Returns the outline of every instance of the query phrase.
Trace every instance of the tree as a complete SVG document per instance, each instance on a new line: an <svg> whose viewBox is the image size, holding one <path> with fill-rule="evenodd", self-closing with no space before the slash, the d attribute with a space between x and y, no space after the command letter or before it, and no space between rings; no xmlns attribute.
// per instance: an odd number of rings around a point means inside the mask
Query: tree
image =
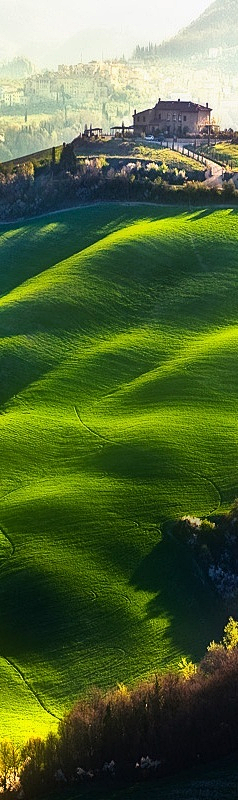
<svg viewBox="0 0 238 800"><path fill-rule="evenodd" d="M221 670L226 666L227 662L227 652L222 643L217 643L213 640L207 647L207 651L201 662L199 668L202 673L209 674L213 674L217 670Z"/></svg>
<svg viewBox="0 0 238 800"><path fill-rule="evenodd" d="M193 677L197 672L197 666L192 661L188 661L184 656L179 663L179 667L186 681Z"/></svg>
<svg viewBox="0 0 238 800"><path fill-rule="evenodd" d="M229 650L234 650L238 645L238 622L233 619L234 618L230 616L227 624L224 629L223 644L226 650L231 651Z"/></svg>
<svg viewBox="0 0 238 800"><path fill-rule="evenodd" d="M76 169L77 161L74 151L73 145L71 144L66 144L64 143L60 158L60 169L73 173L74 173Z"/></svg>
<svg viewBox="0 0 238 800"><path fill-rule="evenodd" d="M207 648L207 652L202 660L200 664L200 670L208 674L220 669L224 668L229 660L229 653L238 647L238 622L236 621L230 616L227 624L224 629L224 634L221 642L217 643L213 640Z"/></svg>
<svg viewBox="0 0 238 800"><path fill-rule="evenodd" d="M6 740L0 741L0 768L3 788L6 792L7 784L7 780L10 774L12 767L12 746L10 742Z"/></svg>

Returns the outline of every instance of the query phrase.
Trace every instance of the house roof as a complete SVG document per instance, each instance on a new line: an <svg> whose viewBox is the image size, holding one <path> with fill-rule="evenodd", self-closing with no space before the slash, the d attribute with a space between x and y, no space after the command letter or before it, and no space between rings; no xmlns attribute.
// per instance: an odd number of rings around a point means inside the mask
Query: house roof
<svg viewBox="0 0 238 800"><path fill-rule="evenodd" d="M172 111L173 110L190 113L198 113L199 111L203 111L208 112L212 110L208 105L204 106L200 104L189 101L181 101L179 100L175 101L167 100L165 101L159 100L153 108L146 109L135 114L132 116L137 116L137 115L155 111L155 109L168 110Z"/></svg>
<svg viewBox="0 0 238 800"><path fill-rule="evenodd" d="M171 107L175 109L180 109L183 111L193 112L204 111L209 111L213 110L207 105L206 106L190 101L183 101L179 100L175 101L163 101L159 100L157 104L156 104L154 108L166 108L167 106Z"/></svg>

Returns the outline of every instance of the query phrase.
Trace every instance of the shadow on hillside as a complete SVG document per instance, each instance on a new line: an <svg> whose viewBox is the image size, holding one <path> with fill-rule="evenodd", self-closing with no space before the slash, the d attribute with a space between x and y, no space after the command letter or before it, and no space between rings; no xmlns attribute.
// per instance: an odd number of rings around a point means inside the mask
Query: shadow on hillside
<svg viewBox="0 0 238 800"><path fill-rule="evenodd" d="M70 297L70 288L65 287L65 297L57 298L57 290L55 296L53 289L51 298L46 296L38 297L32 301L28 299L18 303L10 304L1 308L0 325L0 336L3 340L13 336L39 336L46 333L50 335L66 330L80 330L83 325L91 323L92 328L95 329L95 311L93 321L90 317L94 310L95 305L95 301L87 302L75 303L75 298ZM55 286L57 289L57 280Z"/></svg>
<svg viewBox="0 0 238 800"><path fill-rule="evenodd" d="M213 215L215 213L216 209L212 208L204 208L206 209L202 209L192 212L191 210L191 216L189 216L188 221L191 222L197 222L206 217L209 216Z"/></svg>
<svg viewBox="0 0 238 800"><path fill-rule="evenodd" d="M137 480L152 483L157 482L159 478L171 477L171 458L174 457L174 449L167 444L153 447L148 445L128 444L122 442L112 443L105 441L104 446L93 454L93 460L90 453L89 469L100 473L119 478L127 479L130 481Z"/></svg>
<svg viewBox="0 0 238 800"><path fill-rule="evenodd" d="M232 207L222 208L222 206L218 206L212 207L213 206L198 210L194 210L190 209L191 216L189 216L188 221L191 222L196 222L208 216L210 216L220 210L220 211L225 210L229 215L232 214L236 214L238 213L238 209Z"/></svg>
<svg viewBox="0 0 238 800"><path fill-rule="evenodd" d="M201 645L204 652L211 639L220 639L226 613L221 601L217 598L209 584L203 582L200 576L195 562L189 550L186 546L179 543L167 533L164 532L160 542L153 549L141 562L131 579L131 583L137 590L151 592L152 596L147 605L147 615L148 619L165 618L170 619L169 637L176 648L185 653L191 653L193 658L201 658Z"/></svg>
<svg viewBox="0 0 238 800"><path fill-rule="evenodd" d="M9 223L14 233L7 243L4 243L6 265L2 268L0 278L0 297L5 295L28 280L48 271L57 264L67 260L81 252L86 248L101 240L102 235L99 221L95 220L94 227L90 218L84 220L84 225L76 224L79 216L79 209L72 208L69 213L61 211L56 213L50 212L45 217L33 218L15 226L13 223ZM16 247L19 255L17 265L15 255ZM52 230L49 229L52 224Z"/></svg>
<svg viewBox="0 0 238 800"><path fill-rule="evenodd" d="M86 209L82 207L73 207L68 211L61 210L48 212L44 216L36 217L17 223L6 222L3 229L13 233L4 244L4 253L0 279L0 296L3 296L29 279L49 270L56 264L69 259L118 230L137 222L149 216L148 221L155 221L169 215L178 216L182 210L178 207L167 207L164 211L159 207L152 204L148 207L142 203L97 203ZM18 262L16 265L16 247L18 251Z"/></svg>
<svg viewBox="0 0 238 800"><path fill-rule="evenodd" d="M0 596L2 612L0 626L1 652L9 656L30 650L36 651L49 645L53 637L57 635L64 612L64 607L61 599L53 583L48 578L32 567L30 570L22 568L2 578Z"/></svg>
<svg viewBox="0 0 238 800"><path fill-rule="evenodd" d="M31 361L27 361L27 357L15 355L16 354L6 354L0 360L0 409L20 392L24 390L33 383L40 379L44 375L52 369L52 364L50 365L42 364Z"/></svg>
<svg viewBox="0 0 238 800"><path fill-rule="evenodd" d="M59 561L57 565L59 574L55 577L54 570L33 566L27 567L21 566L14 569L15 558L12 567L8 566L8 572L2 573L0 589L0 598L1 614L0 625L1 655L14 660L29 653L38 653L43 662L53 653L54 658L65 659L64 649L68 648L69 652L75 649L79 650L90 647L102 647L112 643L112 631L116 630L119 644L128 625L128 610L118 606L118 598L110 597L102 598L89 591L85 593L85 588L81 589L80 580L64 581L64 565ZM82 588L86 582L82 577Z"/></svg>

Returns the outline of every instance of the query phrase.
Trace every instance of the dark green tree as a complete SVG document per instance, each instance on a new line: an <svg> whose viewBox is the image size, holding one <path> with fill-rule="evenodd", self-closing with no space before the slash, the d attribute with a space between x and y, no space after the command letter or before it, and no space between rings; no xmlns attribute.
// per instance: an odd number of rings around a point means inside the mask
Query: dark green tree
<svg viewBox="0 0 238 800"><path fill-rule="evenodd" d="M77 161L72 144L66 144L64 143L60 158L60 169L64 171L70 172L74 174L76 169Z"/></svg>

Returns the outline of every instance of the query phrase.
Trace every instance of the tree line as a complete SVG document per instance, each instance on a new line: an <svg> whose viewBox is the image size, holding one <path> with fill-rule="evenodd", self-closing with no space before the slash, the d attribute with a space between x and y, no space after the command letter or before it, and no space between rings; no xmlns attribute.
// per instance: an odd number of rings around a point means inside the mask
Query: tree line
<svg viewBox="0 0 238 800"><path fill-rule="evenodd" d="M94 689L89 700L79 700L69 714L60 722L57 735L50 733L45 741L38 738L29 740L21 751L9 741L0 742L0 768L2 791L6 795L11 788L11 796L23 792L25 798L39 797L82 782L97 782L110 779L138 780L169 775L199 762L203 763L238 751L238 623L230 616L221 643L210 642L204 657L198 666L183 658L177 671L157 675L149 682L144 682L132 689L122 685L104 695L100 690Z"/></svg>

